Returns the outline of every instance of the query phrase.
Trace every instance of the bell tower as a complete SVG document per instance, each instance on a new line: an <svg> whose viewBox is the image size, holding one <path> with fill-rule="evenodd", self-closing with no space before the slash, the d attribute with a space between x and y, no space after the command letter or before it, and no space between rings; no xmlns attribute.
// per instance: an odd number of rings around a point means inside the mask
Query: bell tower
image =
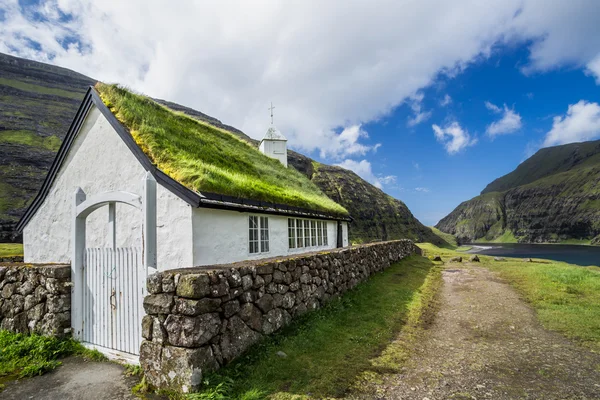
<svg viewBox="0 0 600 400"><path fill-rule="evenodd" d="M287 140L283 134L273 125L273 109L275 108L271 102L271 106L269 109L271 112L271 124L260 143L259 150L264 154L272 158L278 159L287 169Z"/></svg>

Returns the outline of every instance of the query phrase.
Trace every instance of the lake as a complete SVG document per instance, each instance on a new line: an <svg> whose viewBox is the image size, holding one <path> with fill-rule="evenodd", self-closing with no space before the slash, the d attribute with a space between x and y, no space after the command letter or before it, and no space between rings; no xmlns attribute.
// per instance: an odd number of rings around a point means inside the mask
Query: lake
<svg viewBox="0 0 600 400"><path fill-rule="evenodd" d="M473 246L473 249L469 250L468 253L480 254L484 255L504 257L527 258L537 258L568 262L569 263L583 266L587 266L591 265L600 266L600 246L568 245L540 244L475 244L466 244L466 246Z"/></svg>

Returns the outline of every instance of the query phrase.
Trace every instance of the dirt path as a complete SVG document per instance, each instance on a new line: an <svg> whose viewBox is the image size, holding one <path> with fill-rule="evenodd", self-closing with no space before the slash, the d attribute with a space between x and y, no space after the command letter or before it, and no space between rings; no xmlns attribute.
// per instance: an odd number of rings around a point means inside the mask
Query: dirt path
<svg viewBox="0 0 600 400"><path fill-rule="evenodd" d="M387 376L376 389L378 399L574 399L600 399L600 356L578 346L558 334L547 331L539 323L533 310L521 300L515 291L491 272L483 268L468 264L449 265L443 273L444 284L441 294L441 305L435 320L418 344L413 356L401 374Z"/></svg>
<svg viewBox="0 0 600 400"><path fill-rule="evenodd" d="M125 377L124 368L118 364L107 362L90 362L78 357L71 357L63 361L63 365L59 367L54 371L41 376L14 381L7 383L5 391L0 392L0 398L4 400L25 400L29 399L42 400L77 400L81 399L108 400L128 400L139 399L131 393L132 386L136 384L138 379L134 377Z"/></svg>

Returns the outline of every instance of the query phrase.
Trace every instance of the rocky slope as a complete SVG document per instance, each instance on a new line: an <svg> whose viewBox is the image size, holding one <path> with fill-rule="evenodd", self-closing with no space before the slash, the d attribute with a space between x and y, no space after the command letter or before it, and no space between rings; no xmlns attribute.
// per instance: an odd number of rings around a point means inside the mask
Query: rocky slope
<svg viewBox="0 0 600 400"><path fill-rule="evenodd" d="M479 241L509 241L530 243L579 241L585 243L591 242L596 243L600 240L600 141L591 141L564 145L542 149L511 172L489 184L480 195L459 205L455 210L439 222L436 227L444 232L455 234L462 242Z"/></svg>
<svg viewBox="0 0 600 400"><path fill-rule="evenodd" d="M0 233L0 242L12 240L12 228L38 190L88 86L94 83L93 79L66 69L0 54L0 226L4 226L4 234ZM402 202L389 196L362 179L352 172L341 168L319 164L297 152L289 151L289 163L310 178L329 196L347 208L354 219L350 229L350 239L354 242L408 238L444 245L444 241L417 220ZM165 100L155 99L168 107L227 130L258 146L258 142L237 129L201 112Z"/></svg>

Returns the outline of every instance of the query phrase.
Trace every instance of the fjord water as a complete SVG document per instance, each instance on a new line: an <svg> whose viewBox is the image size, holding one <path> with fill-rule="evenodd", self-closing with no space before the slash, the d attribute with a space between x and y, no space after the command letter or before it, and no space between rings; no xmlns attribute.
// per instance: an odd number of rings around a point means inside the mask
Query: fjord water
<svg viewBox="0 0 600 400"><path fill-rule="evenodd" d="M536 258L560 261L582 266L600 266L600 246L568 245L542 244L482 244L474 243L468 245L474 247L468 253L505 257L528 258Z"/></svg>

